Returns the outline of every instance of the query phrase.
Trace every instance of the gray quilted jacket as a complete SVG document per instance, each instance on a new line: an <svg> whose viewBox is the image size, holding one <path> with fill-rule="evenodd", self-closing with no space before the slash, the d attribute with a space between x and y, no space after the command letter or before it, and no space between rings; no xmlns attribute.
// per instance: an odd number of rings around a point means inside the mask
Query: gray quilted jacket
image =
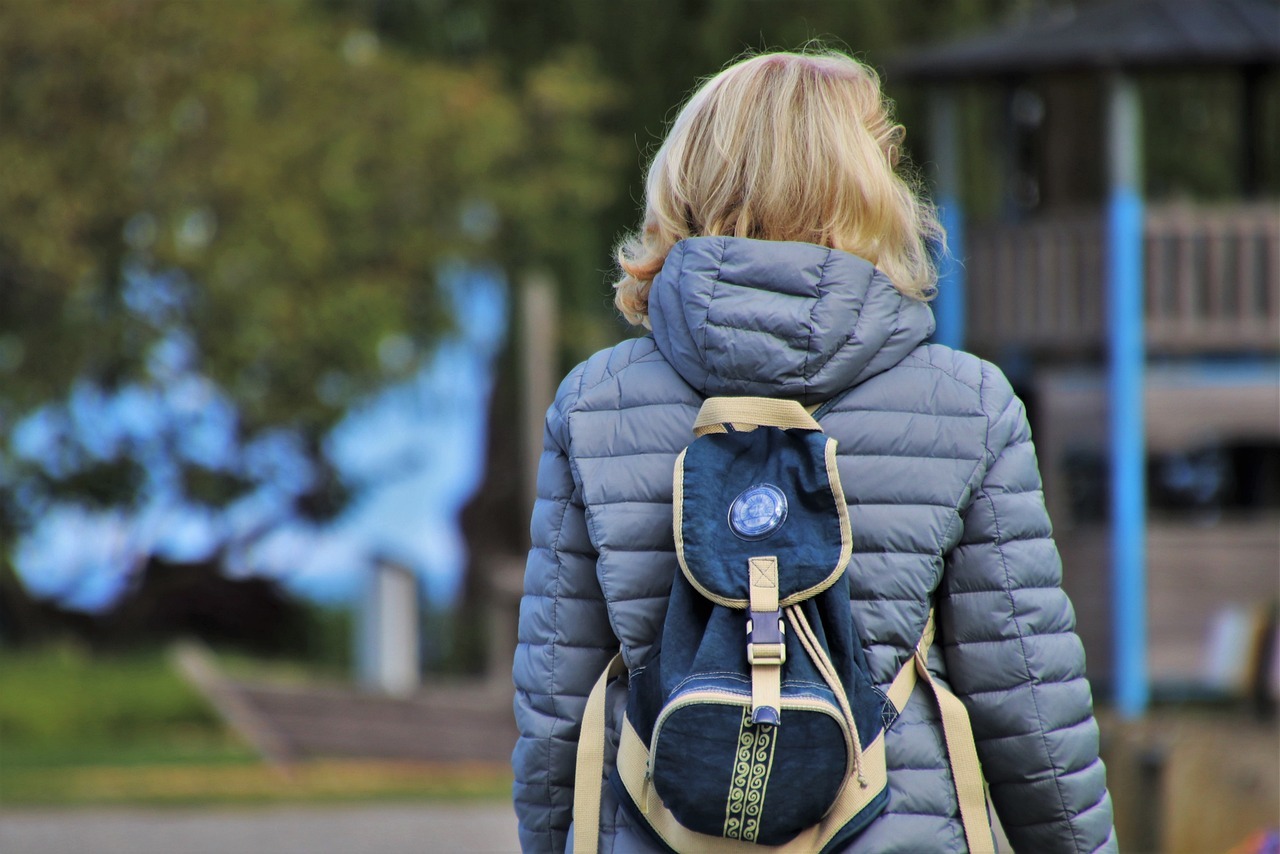
<svg viewBox="0 0 1280 854"><path fill-rule="evenodd" d="M970 712L990 796L1015 850L1035 853L1115 851L1111 807L1072 606L1060 587L1061 569L1041 495L1039 475L1023 407L998 369L966 353L923 343L934 327L929 307L901 296L874 266L855 256L813 245L728 238L695 238L676 244L651 290L652 334L598 353L568 375L548 413L514 668L519 739L513 758L521 843L526 851L560 852L569 844L577 736L587 694L619 645L629 667L645 661L657 641L676 564L671 519L672 469L703 398L712 395L776 396L816 404L851 388L823 418L824 429L838 440L839 467L853 527L852 604L875 681L886 689L920 638L931 605L937 605L939 632L930 670L961 697ZM887 735L889 807L847 850L879 854L964 851L966 847L937 716L926 690L919 687ZM602 852L651 851L654 844L631 824L606 785L601 824Z"/></svg>

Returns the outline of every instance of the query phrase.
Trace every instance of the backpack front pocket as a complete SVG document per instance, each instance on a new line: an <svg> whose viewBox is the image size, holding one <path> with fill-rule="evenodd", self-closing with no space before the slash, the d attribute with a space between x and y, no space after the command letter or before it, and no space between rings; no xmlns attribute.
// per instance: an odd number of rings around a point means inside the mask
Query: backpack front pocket
<svg viewBox="0 0 1280 854"><path fill-rule="evenodd" d="M837 704L817 696L788 696L782 700L782 725L751 724L751 696L724 688L691 688L672 698L653 727L650 773L656 794L683 826L701 833L769 845L783 844L803 829L819 822L835 801L851 767L854 746ZM846 744L843 752L831 749L831 744Z"/></svg>

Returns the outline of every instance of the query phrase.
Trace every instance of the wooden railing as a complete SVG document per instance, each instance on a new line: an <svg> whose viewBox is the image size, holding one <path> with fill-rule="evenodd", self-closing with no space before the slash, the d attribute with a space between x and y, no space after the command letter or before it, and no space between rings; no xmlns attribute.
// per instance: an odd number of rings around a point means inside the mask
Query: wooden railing
<svg viewBox="0 0 1280 854"><path fill-rule="evenodd" d="M1267 204L1214 207L1152 206L1147 209L1144 231L1145 292L1147 349L1153 353L1280 352L1280 206ZM990 354L1011 347L1025 347L1035 352L1065 354L1095 351L1104 344L1104 224L1101 213L1058 216L1024 224L975 226L969 230L964 261L967 277L967 334L969 347Z"/></svg>

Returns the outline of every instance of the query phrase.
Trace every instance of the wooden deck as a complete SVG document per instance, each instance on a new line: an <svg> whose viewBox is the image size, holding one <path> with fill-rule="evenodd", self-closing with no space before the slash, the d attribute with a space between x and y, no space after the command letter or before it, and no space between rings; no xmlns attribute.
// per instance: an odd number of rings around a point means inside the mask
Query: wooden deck
<svg viewBox="0 0 1280 854"><path fill-rule="evenodd" d="M1147 209L1144 231L1145 296L1147 348L1153 354L1280 352L1280 206L1273 203L1214 207L1152 206ZM1103 346L1105 317L1104 220L1100 211L1051 216L1027 223L975 225L968 232L963 261L966 269L968 346L980 353L997 354L1011 347L1025 348L1037 355L1075 355L1096 352Z"/></svg>

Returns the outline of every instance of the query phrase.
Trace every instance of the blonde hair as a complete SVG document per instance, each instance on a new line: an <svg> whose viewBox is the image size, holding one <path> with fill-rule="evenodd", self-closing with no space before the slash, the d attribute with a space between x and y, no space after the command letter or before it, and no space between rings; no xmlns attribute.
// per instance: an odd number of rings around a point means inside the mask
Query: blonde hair
<svg viewBox="0 0 1280 854"><path fill-rule="evenodd" d="M875 264L904 295L925 301L934 295L937 276L926 244L946 240L932 207L898 171L904 130L892 117L875 72L861 62L835 51L761 54L733 64L705 82L681 110L650 165L646 182L646 204L641 230L623 240L616 253L623 276L615 283L615 305L630 323L648 325L648 289L675 243L691 236L734 236L815 243L856 254Z"/></svg>

